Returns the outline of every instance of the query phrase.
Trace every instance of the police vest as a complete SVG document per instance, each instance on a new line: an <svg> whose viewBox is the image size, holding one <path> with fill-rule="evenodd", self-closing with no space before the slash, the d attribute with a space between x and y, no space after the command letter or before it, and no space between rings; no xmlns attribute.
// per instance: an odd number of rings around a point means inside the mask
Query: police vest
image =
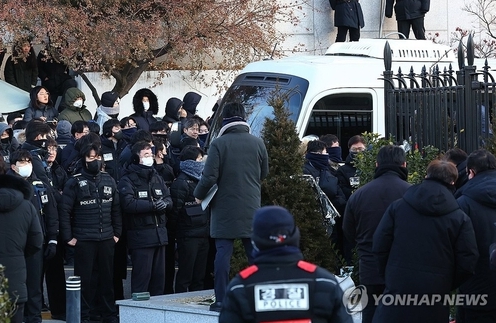
<svg viewBox="0 0 496 323"><path fill-rule="evenodd" d="M313 264L303 261L299 261L296 266L284 267L284 274L277 267L258 267L255 265L251 266L240 272L240 276L243 280L245 287L247 297L254 312L255 321L260 323L267 322L275 322L282 323L286 322L311 323L320 322L319 318L315 317L312 309L312 305L315 301L315 297L316 281L317 277L316 272L317 266Z"/></svg>

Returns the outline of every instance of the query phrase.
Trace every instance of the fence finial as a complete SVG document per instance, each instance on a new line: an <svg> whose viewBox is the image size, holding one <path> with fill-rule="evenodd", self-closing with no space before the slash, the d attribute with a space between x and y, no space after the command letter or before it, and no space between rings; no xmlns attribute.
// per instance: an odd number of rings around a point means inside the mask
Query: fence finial
<svg viewBox="0 0 496 323"><path fill-rule="evenodd" d="M462 39L460 39L458 47L458 52L457 50L458 56L458 64L459 70L462 70L464 67L464 50L463 46Z"/></svg>
<svg viewBox="0 0 496 323"><path fill-rule="evenodd" d="M387 71L391 71L392 65L392 58L391 49L389 44L390 43L386 41L384 49L384 62L385 70Z"/></svg>
<svg viewBox="0 0 496 323"><path fill-rule="evenodd" d="M467 60L468 66L473 66L474 62L474 46L473 35L471 34L469 34L467 42Z"/></svg>

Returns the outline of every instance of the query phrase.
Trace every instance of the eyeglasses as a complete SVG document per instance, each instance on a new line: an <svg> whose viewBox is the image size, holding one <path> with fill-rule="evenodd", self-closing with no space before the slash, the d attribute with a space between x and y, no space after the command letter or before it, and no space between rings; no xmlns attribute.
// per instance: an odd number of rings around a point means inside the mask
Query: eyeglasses
<svg viewBox="0 0 496 323"><path fill-rule="evenodd" d="M46 149L49 151L57 151L57 147L55 146L50 146Z"/></svg>
<svg viewBox="0 0 496 323"><path fill-rule="evenodd" d="M352 147L351 149L350 147L350 152L361 152L365 151L365 147Z"/></svg>
<svg viewBox="0 0 496 323"><path fill-rule="evenodd" d="M135 123L128 123L127 126L130 127L137 127L137 124Z"/></svg>

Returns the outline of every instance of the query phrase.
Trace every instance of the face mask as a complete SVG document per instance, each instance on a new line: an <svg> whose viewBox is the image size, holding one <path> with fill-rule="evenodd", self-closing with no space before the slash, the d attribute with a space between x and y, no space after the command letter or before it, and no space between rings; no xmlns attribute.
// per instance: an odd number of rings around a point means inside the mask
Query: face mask
<svg viewBox="0 0 496 323"><path fill-rule="evenodd" d="M142 102L143 106L145 111L149 109L150 105L150 103L148 102Z"/></svg>
<svg viewBox="0 0 496 323"><path fill-rule="evenodd" d="M32 164L26 164L28 165L18 167L18 173L21 177L26 178L30 176L31 176L32 172Z"/></svg>
<svg viewBox="0 0 496 323"><path fill-rule="evenodd" d="M122 139L123 135L123 133L120 129L117 133L113 133L113 137L118 140Z"/></svg>
<svg viewBox="0 0 496 323"><path fill-rule="evenodd" d="M82 108L83 104L83 100L76 100L73 104L74 107L78 108Z"/></svg>
<svg viewBox="0 0 496 323"><path fill-rule="evenodd" d="M154 161L153 158L154 157L143 157L142 160L142 165L150 167L152 166Z"/></svg>
<svg viewBox="0 0 496 323"><path fill-rule="evenodd" d="M39 140L35 140L34 143L35 143L37 147L42 148L46 148L47 146L47 144L48 140L46 139L41 139Z"/></svg>
<svg viewBox="0 0 496 323"><path fill-rule="evenodd" d="M135 128L129 128L128 129L124 129L120 130L127 136L130 137L139 129Z"/></svg>
<svg viewBox="0 0 496 323"><path fill-rule="evenodd" d="M1 141L0 139L1 143L6 144L8 144L10 140L10 138L8 137L6 138L2 138Z"/></svg>
<svg viewBox="0 0 496 323"><path fill-rule="evenodd" d="M102 162L99 160L94 160L90 162L86 162L86 166L88 173L93 174L99 174L97 173L101 170Z"/></svg>

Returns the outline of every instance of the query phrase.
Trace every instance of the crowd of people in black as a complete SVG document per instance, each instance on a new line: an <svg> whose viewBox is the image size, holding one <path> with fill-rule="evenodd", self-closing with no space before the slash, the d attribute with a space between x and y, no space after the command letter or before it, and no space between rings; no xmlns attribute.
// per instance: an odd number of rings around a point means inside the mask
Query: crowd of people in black
<svg viewBox="0 0 496 323"><path fill-rule="evenodd" d="M119 96L114 92L102 93L101 102L94 117L85 107L85 95L78 89L72 86L65 91L58 109L54 107L49 90L44 86L35 86L30 91L30 104L24 112L9 114L5 123L1 123L0 172L5 175L0 186L12 188L10 181L26 183L14 189L27 194L35 209L43 241L37 252L27 258L25 271L18 271L11 262L2 260L19 306L14 322L42 322L41 314L44 303L42 292L43 279L46 280L48 299L52 318L65 319L65 281L64 264L73 265L75 274L82 278L82 298L81 317L83 322L97 318L105 322L117 322L115 300L124 298L122 279L126 279L128 265L132 264L131 292L148 292L152 295L201 290L212 288L212 250L210 250L208 210L203 210L192 194L205 166L203 146L208 132L208 123L195 114L201 96L190 91L182 100L173 97L167 104L167 114L157 120L158 104L156 95L150 89L140 89L133 97L134 114L119 119ZM177 121L181 132L170 138L170 126ZM14 282L27 277L24 289ZM179 269L176 277L176 263Z"/></svg>

